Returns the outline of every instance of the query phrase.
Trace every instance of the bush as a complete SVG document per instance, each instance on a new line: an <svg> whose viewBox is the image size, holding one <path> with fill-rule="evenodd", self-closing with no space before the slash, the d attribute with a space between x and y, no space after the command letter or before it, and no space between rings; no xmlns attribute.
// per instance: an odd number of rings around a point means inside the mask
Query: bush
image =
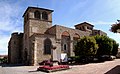
<svg viewBox="0 0 120 74"><path fill-rule="evenodd" d="M99 47L97 51L97 54L95 54L99 56L104 55L114 55L115 57L116 53L117 55L118 49L119 44L117 43L116 42L116 41L112 39L107 36L102 36L96 35L98 36L95 36L96 41Z"/></svg>
<svg viewBox="0 0 120 74"><path fill-rule="evenodd" d="M119 44L115 42L117 41L113 40L113 44L112 55L115 56L116 56L118 52L118 48Z"/></svg>
<svg viewBox="0 0 120 74"><path fill-rule="evenodd" d="M76 45L75 46L75 51L74 49L75 55L78 57L74 57L77 62L84 62L82 61L87 62L91 61L95 58L93 57L97 57L101 59L106 58L108 57L100 57L106 55L110 56L111 55L115 56L117 54L118 50L118 48L119 44L117 43L116 42L116 41L112 39L107 36L103 36L97 35L98 36L90 37L84 37L79 40L78 41Z"/></svg>
<svg viewBox="0 0 120 74"><path fill-rule="evenodd" d="M88 56L95 55L97 51L98 47L97 43L96 45L96 39L95 41L94 37L84 37L79 40L78 41L76 45L75 46L75 55L78 56Z"/></svg>
<svg viewBox="0 0 120 74"><path fill-rule="evenodd" d="M0 58L0 63L7 63L8 61L8 60L5 56L4 58Z"/></svg>

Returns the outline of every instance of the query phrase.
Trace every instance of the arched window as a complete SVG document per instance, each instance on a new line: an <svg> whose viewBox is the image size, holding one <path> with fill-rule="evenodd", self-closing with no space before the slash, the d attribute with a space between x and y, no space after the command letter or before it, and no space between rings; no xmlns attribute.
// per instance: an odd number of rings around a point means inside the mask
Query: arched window
<svg viewBox="0 0 120 74"><path fill-rule="evenodd" d="M40 12L39 11L35 11L34 13L34 17L38 19L40 19Z"/></svg>
<svg viewBox="0 0 120 74"><path fill-rule="evenodd" d="M42 19L44 20L48 20L48 16L47 12L42 12Z"/></svg>
<svg viewBox="0 0 120 74"><path fill-rule="evenodd" d="M51 54L51 49L52 43L50 39L48 38L47 37L44 41L44 54Z"/></svg>
<svg viewBox="0 0 120 74"><path fill-rule="evenodd" d="M73 37L74 40L78 40L80 38L79 34L75 33Z"/></svg>
<svg viewBox="0 0 120 74"><path fill-rule="evenodd" d="M77 44L78 39L80 39L80 38L79 34L75 33L73 37L74 42L73 43L73 49L75 49L75 45Z"/></svg>
<svg viewBox="0 0 120 74"><path fill-rule="evenodd" d="M63 48L66 52L67 48L67 44L64 44L64 48Z"/></svg>
<svg viewBox="0 0 120 74"><path fill-rule="evenodd" d="M61 48L62 46L61 51L63 53L67 53L69 56L70 52L70 36L69 32L65 31L64 31L61 36Z"/></svg>
<svg viewBox="0 0 120 74"><path fill-rule="evenodd" d="M62 34L62 36L70 36L70 34L66 31L65 30Z"/></svg>

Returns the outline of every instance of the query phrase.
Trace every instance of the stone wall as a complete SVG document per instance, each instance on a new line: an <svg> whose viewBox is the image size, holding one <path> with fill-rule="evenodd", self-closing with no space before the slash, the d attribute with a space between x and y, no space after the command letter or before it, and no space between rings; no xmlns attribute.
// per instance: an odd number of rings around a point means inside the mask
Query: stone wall
<svg viewBox="0 0 120 74"><path fill-rule="evenodd" d="M92 35L91 33L92 36L99 35L108 35L106 33L100 30L94 30L96 29L92 30Z"/></svg>
<svg viewBox="0 0 120 74"><path fill-rule="evenodd" d="M30 20L29 25L30 25L29 30L29 36L33 35L34 33L38 33L43 34L47 31L46 30L52 26L52 23L51 22L47 22L38 20L31 19L33 20Z"/></svg>
<svg viewBox="0 0 120 74"><path fill-rule="evenodd" d="M11 38L9 42L8 51L9 51L8 54L9 58L8 56L9 63L16 64L17 63L21 63L22 59L22 48L23 50L22 45L23 34L21 32L20 34L16 33L12 33Z"/></svg>
<svg viewBox="0 0 120 74"><path fill-rule="evenodd" d="M28 7L25 12L23 16L24 18L24 31L23 46L23 52L22 50L23 56L23 63L30 64L28 63L32 64L33 62L34 61L30 61L34 59L31 57L35 57L30 55L34 53L35 52L31 49L35 49L36 47L33 43L32 39L33 40L35 41L35 37L33 38L32 36L35 34L39 33L40 34L44 34L45 31L52 26L52 12L54 11L50 10L36 7ZM42 18L43 14L42 16L42 12L46 12L48 16L48 19L47 20L43 19ZM40 12L40 18L35 18L35 12L38 11Z"/></svg>
<svg viewBox="0 0 120 74"><path fill-rule="evenodd" d="M91 34L88 32L82 31L75 29L65 27L57 25L56 28L56 38L57 40L61 39L59 40L63 39L61 37L63 32L68 32L70 35L70 51L69 49L70 53L69 52L70 56L74 56L73 47L73 40L74 42L73 38L75 35L76 34L77 34L81 37L85 36L89 36ZM58 48L61 49L62 47L61 46L61 42L59 43L57 43ZM61 51L57 52L60 54L61 54Z"/></svg>
<svg viewBox="0 0 120 74"><path fill-rule="evenodd" d="M38 65L39 63L42 62L43 60L48 60L51 59L51 54L44 54L44 41L46 38L49 38L51 41L52 42L52 46L53 44L56 44L55 37L54 35L47 35L47 34L35 34L30 38L32 40L30 42L34 42L30 44L33 44L30 48L31 48L30 50L32 51L32 54L33 56L30 56L30 57L34 57L31 60L33 62L33 65ZM32 41L33 40L33 41Z"/></svg>

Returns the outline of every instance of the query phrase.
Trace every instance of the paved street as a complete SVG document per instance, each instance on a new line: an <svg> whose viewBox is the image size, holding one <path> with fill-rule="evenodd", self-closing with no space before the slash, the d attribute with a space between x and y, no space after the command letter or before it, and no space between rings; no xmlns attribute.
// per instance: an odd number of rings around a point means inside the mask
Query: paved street
<svg viewBox="0 0 120 74"><path fill-rule="evenodd" d="M70 66L71 69L67 70L54 72L50 73L49 74L106 74L104 73L109 74L120 74L120 59L117 59L113 61L107 61L103 63L92 63L84 65L78 65ZM0 74L48 74L48 73L43 72L39 71L37 71L35 70L39 67L37 66L23 66L9 67L5 66L7 67L1 67L0 65Z"/></svg>

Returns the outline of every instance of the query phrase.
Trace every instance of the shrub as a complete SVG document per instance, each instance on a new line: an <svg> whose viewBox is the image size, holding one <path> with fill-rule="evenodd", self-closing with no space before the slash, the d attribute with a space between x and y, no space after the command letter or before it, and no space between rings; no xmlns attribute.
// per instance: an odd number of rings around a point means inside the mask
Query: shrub
<svg viewBox="0 0 120 74"><path fill-rule="evenodd" d="M118 48L119 44L115 42L117 41L113 40L113 44L112 55L115 56L116 56L118 52Z"/></svg>
<svg viewBox="0 0 120 74"><path fill-rule="evenodd" d="M78 40L77 44L75 46L75 50L74 51L76 56L80 56L76 58L75 56L77 62L81 61L82 60L86 60L84 61L88 60L87 61L94 59L94 57L99 57L105 55L109 55L107 56L114 55L115 57L116 53L117 55L118 49L119 44L117 43L116 42L116 41L112 39L107 36L103 36L97 35L93 37L84 37Z"/></svg>
<svg viewBox="0 0 120 74"><path fill-rule="evenodd" d="M95 54L99 56L100 55L116 55L118 51L118 46L119 46L116 42L116 41L112 39L107 36L100 36L98 35L93 38L95 38L97 43L99 47L97 51L97 54Z"/></svg>
<svg viewBox="0 0 120 74"><path fill-rule="evenodd" d="M97 51L98 47L97 43L96 45L96 39L95 41L94 37L84 37L80 39L77 43L75 47L75 52L76 56L82 56L80 55L84 56L88 56L95 55Z"/></svg>

